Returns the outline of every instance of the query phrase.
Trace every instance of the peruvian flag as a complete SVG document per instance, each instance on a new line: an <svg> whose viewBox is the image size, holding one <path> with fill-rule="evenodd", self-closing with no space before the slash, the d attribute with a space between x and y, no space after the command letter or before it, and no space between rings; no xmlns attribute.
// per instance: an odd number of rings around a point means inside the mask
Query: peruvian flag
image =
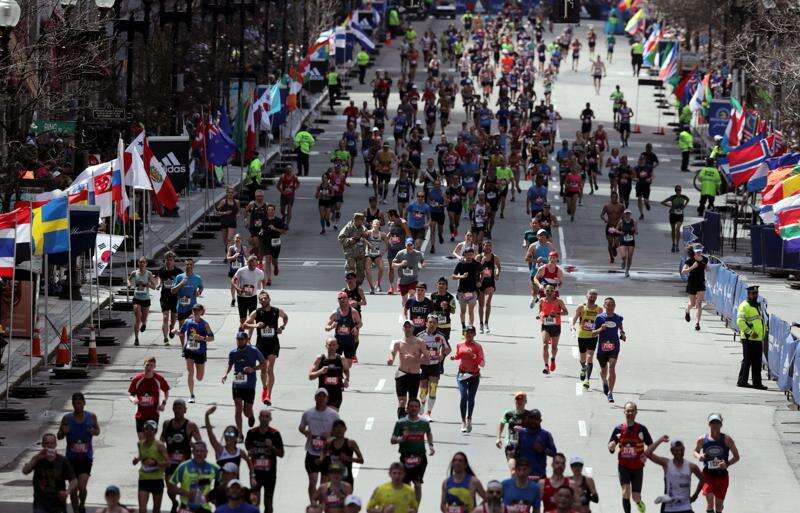
<svg viewBox="0 0 800 513"><path fill-rule="evenodd" d="M726 174L730 183L735 187L737 187L747 182L766 159L771 156L771 149L773 142L773 136L766 137L762 134L755 137L746 143L731 149L726 157L721 157L717 160Z"/></svg>
<svg viewBox="0 0 800 513"><path fill-rule="evenodd" d="M160 161L154 156L144 132L141 132L132 142L127 150L134 150L140 155L147 175L153 190L155 199L154 204L158 213L162 215L162 207L172 210L178 205L179 198L174 188L168 175L164 169Z"/></svg>

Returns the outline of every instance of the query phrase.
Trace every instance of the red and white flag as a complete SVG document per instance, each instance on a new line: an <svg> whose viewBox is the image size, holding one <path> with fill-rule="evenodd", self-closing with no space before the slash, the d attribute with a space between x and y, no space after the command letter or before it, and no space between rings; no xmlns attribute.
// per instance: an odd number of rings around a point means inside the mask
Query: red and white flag
<svg viewBox="0 0 800 513"><path fill-rule="evenodd" d="M170 210L175 208L178 204L179 197L174 188L168 175L160 162L154 155L145 136L144 132L141 132L134 140L129 147L129 150L134 149L141 155L144 169L147 173L154 192L156 201L154 203L159 214L162 212L162 206Z"/></svg>

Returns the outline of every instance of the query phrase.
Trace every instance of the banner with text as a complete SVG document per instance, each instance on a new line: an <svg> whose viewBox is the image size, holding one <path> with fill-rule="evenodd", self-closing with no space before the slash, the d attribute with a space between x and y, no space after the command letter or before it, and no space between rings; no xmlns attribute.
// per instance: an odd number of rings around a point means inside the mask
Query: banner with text
<svg viewBox="0 0 800 513"><path fill-rule="evenodd" d="M189 181L189 167L191 151L191 142L188 136L154 136L148 138L149 145L155 157L162 165L169 177L176 192L179 194L186 188Z"/></svg>

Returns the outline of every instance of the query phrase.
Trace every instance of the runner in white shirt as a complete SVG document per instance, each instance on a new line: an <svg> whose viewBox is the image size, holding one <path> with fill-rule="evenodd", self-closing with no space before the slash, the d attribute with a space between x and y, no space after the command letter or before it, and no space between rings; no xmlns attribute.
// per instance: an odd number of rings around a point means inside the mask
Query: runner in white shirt
<svg viewBox="0 0 800 513"><path fill-rule="evenodd" d="M256 310L257 306L257 294L260 289L264 287L266 280L264 272L256 267L258 259L254 254L247 258L247 266L239 268L232 277L231 282L237 293L237 302L240 320L240 324L246 320L250 313Z"/></svg>

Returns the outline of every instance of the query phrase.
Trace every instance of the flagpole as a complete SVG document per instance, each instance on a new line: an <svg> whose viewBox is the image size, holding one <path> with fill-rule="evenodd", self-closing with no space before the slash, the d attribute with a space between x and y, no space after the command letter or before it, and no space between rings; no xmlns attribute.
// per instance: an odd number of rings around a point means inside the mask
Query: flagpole
<svg viewBox="0 0 800 513"><path fill-rule="evenodd" d="M29 364L29 374L30 386L33 386L32 378L33 374L33 345L34 331L38 324L38 305L36 300L38 293L38 287L34 288L33 271L33 267L34 259L32 254L29 261L30 265L29 278L30 283L31 305L30 339ZM29 221L32 217L32 201L29 201ZM16 266L16 257L13 262ZM16 230L15 232L15 241L16 239Z"/></svg>
<svg viewBox="0 0 800 513"><path fill-rule="evenodd" d="M46 368L48 363L49 347L49 336L47 335L49 324L48 306L49 300L49 276L48 255L43 253L42 264L43 265L45 298L44 305L44 331L45 335L43 340L44 350L43 366Z"/></svg>
<svg viewBox="0 0 800 513"><path fill-rule="evenodd" d="M201 119L204 119L205 121L204 126L203 143L203 151L202 155L203 169L205 176L205 180L203 220L204 224L207 223L209 176L207 153L207 147L208 125L209 121L214 121L211 119L211 115L209 112L209 120L205 120L204 109L201 105Z"/></svg>
<svg viewBox="0 0 800 513"><path fill-rule="evenodd" d="M68 264L67 266L69 274L68 278L69 296L69 318L68 316L70 338L69 349L70 360L69 366L71 367L73 363L73 336L72 338L73 324L72 308L73 302L73 275L74 271L72 261L71 234L71 225L69 204L67 201L67 222L68 228L67 232L68 236Z"/></svg>
<svg viewBox="0 0 800 513"><path fill-rule="evenodd" d="M132 211L132 220L133 242L133 246L134 266L139 265L136 263L137 259L137 245L136 222L137 213L136 198L136 188L135 185L132 189L133 200L131 209Z"/></svg>
<svg viewBox="0 0 800 513"><path fill-rule="evenodd" d="M123 232L123 236L125 252L125 257L124 261L125 267L125 277L123 281L125 285L126 297L126 303L130 301L129 293L130 293L127 279L129 275L129 266L128 268L129 252L127 246L127 223L123 218L122 222Z"/></svg>
<svg viewBox="0 0 800 513"><path fill-rule="evenodd" d="M15 236L14 241L13 256L12 261L14 264L14 268L12 269L11 282L10 311L7 349L8 353L6 368L6 380L5 409L8 409L11 383L10 379L11 373L11 366L12 348L14 321L15 284L16 260L16 248L17 220L15 215L14 226L14 232Z"/></svg>

